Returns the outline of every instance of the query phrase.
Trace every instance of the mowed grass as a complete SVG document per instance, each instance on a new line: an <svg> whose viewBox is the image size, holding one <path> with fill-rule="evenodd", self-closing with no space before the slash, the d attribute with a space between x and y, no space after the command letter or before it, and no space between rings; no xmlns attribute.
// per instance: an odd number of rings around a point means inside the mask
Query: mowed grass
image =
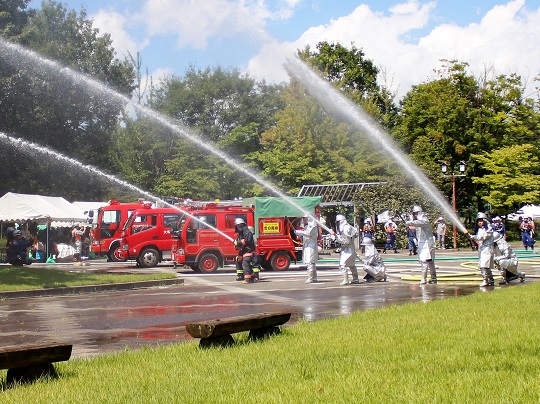
<svg viewBox="0 0 540 404"><path fill-rule="evenodd" d="M235 346L228 348L199 349L196 342L185 343L102 356L91 359L76 359L56 364L61 377L48 381L42 380L30 385L17 386L0 392L0 400L4 403L346 403L535 403L540 401L540 283L515 287L508 287L489 293L478 292L470 296L424 303L416 303L356 313L346 317L310 323L301 323L284 329L283 334L253 343L243 333Z"/></svg>
<svg viewBox="0 0 540 404"><path fill-rule="evenodd" d="M145 274L117 274L83 273L71 272L47 268L31 267L16 267L6 266L0 268L0 292L8 291L63 287L117 283L164 279L175 278L174 274L165 273Z"/></svg>

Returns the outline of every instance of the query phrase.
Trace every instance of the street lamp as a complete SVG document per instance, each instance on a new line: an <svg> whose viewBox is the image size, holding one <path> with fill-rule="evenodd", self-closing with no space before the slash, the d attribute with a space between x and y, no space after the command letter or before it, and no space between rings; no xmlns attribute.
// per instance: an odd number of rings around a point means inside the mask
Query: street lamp
<svg viewBox="0 0 540 404"><path fill-rule="evenodd" d="M460 160L458 167L460 174L456 174L452 172L451 174L447 174L448 170L448 166L446 162L441 162L441 170L444 176L452 176L452 194L453 208L455 216L459 217L457 213L456 188L456 177L461 177L465 176L464 172L466 171L466 163ZM455 223L453 223L453 237L454 249L458 249L457 238L457 227Z"/></svg>

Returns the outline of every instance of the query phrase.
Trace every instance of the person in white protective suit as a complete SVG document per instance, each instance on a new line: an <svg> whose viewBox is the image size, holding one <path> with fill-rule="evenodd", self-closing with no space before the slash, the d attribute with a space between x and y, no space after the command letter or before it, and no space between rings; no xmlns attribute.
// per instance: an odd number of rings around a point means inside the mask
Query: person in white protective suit
<svg viewBox="0 0 540 404"><path fill-rule="evenodd" d="M387 280L386 272L386 268L373 242L372 238L368 237L364 237L361 244L364 248L364 257L359 257L360 261L363 263L363 267L366 273L364 280L369 283L376 282L383 282Z"/></svg>
<svg viewBox="0 0 540 404"><path fill-rule="evenodd" d="M432 228L429 219L420 206L417 205L413 207L412 215L412 219L406 222L407 226L411 226L415 228L418 242L418 248L417 250L419 259L422 269L422 276L419 283L423 285L427 283L432 284L437 284L437 278L435 262L435 241L434 241ZM427 279L427 274L429 270L430 276L429 282Z"/></svg>
<svg viewBox="0 0 540 404"><path fill-rule="evenodd" d="M318 259L318 238L319 232L318 227L314 219L310 217L304 217L304 228L295 230L296 234L303 237L302 238L303 249L302 256L303 263L307 265L308 277L305 283L313 283L317 282L317 276L316 263Z"/></svg>
<svg viewBox="0 0 540 404"><path fill-rule="evenodd" d="M479 269L480 268L483 280L479 287L494 286L494 282L492 270L494 269L493 230L491 225L489 222L485 213L479 212L477 215L477 222L474 230L475 234L471 235L466 230L465 234L471 240L478 242Z"/></svg>
<svg viewBox="0 0 540 404"><path fill-rule="evenodd" d="M494 258L495 264L501 272L502 278L499 283L502 285L509 283L511 281L519 278L522 283L525 279L525 273L518 271L518 259L511 247L504 238L503 234L496 231L493 232L494 244Z"/></svg>
<svg viewBox="0 0 540 404"><path fill-rule="evenodd" d="M349 283L348 269L350 269L352 274L352 284L359 284L358 273L355 265L356 253L354 243L354 239L358 236L358 232L356 228L348 223L344 215L338 214L336 217L336 222L337 232L332 233L336 240L341 245L340 250L340 255L339 268L342 272L343 278L340 284L341 286L348 285Z"/></svg>

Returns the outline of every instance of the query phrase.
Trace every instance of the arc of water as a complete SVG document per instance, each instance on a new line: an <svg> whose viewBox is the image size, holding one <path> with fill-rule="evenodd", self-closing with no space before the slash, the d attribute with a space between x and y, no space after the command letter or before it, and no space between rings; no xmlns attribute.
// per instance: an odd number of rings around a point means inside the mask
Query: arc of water
<svg viewBox="0 0 540 404"><path fill-rule="evenodd" d="M196 216L181 208L171 204L133 185L110 174L108 174L90 165L84 164L76 159L70 158L62 154L32 142L27 141L19 138L15 138L0 132L0 140L9 142L15 146L17 146L23 151L29 150L36 151L59 161L65 162L79 169L95 174L119 185L123 187L131 190L150 199L156 200L165 205L187 215L199 223L215 231L233 243L233 238L202 220Z"/></svg>
<svg viewBox="0 0 540 404"><path fill-rule="evenodd" d="M382 147L417 185L429 199L436 203L459 229L465 233L466 229L444 197L421 170L403 153L383 128L378 125L366 112L337 90L328 82L322 79L297 56L287 58L285 66L290 75L296 78L304 84L312 96L330 113L367 134L372 143Z"/></svg>
<svg viewBox="0 0 540 404"><path fill-rule="evenodd" d="M137 103L100 82L83 74L63 66L19 45L0 39L0 46L8 52L12 52L19 57L11 58L18 62L22 56L23 59L32 61L37 64L45 65L50 73L56 75L60 74L71 79L75 82L84 84L87 88L101 94L105 94L115 99L120 102L131 105L135 109L145 115L153 119L176 134L190 141L199 147L217 156L234 169L242 172L269 190L275 195L280 197L287 201L290 205L302 212L304 217L309 217L316 221L318 225L330 233L332 231L327 226L316 218L309 212L299 205L268 181L266 181L238 162L233 158L197 136L195 133L153 110Z"/></svg>

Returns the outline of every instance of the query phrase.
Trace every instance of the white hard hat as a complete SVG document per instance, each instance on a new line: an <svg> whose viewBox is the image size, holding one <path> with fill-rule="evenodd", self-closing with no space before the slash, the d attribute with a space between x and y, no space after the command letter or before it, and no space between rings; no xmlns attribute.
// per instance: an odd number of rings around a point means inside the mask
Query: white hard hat
<svg viewBox="0 0 540 404"><path fill-rule="evenodd" d="M478 212L477 216L477 220L480 219L487 219L487 215L486 214L482 212Z"/></svg>
<svg viewBox="0 0 540 404"><path fill-rule="evenodd" d="M494 242L498 242L499 240L503 238L503 235L500 233L496 231L494 232L493 233Z"/></svg>
<svg viewBox="0 0 540 404"><path fill-rule="evenodd" d="M439 217L438 220L439 221L443 221L443 217Z"/></svg>
<svg viewBox="0 0 540 404"><path fill-rule="evenodd" d="M235 222L235 226L239 224L245 224L245 222L243 218L236 218L234 224Z"/></svg>
<svg viewBox="0 0 540 404"><path fill-rule="evenodd" d="M361 245L373 245L373 241L372 238L368 237L364 237L361 243Z"/></svg>
<svg viewBox="0 0 540 404"><path fill-rule="evenodd" d="M336 217L336 222L338 222L345 221L346 219L344 215L340 214L339 213Z"/></svg>
<svg viewBox="0 0 540 404"><path fill-rule="evenodd" d="M412 212L415 213L417 213L422 212L422 208L418 205L415 205L413 208Z"/></svg>

